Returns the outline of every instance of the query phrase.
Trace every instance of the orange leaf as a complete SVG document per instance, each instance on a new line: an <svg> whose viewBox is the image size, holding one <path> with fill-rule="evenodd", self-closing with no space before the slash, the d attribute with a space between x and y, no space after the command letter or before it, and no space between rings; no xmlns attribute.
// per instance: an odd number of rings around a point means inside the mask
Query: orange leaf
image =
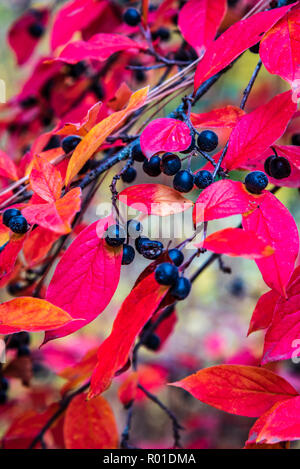
<svg viewBox="0 0 300 469"><path fill-rule="evenodd" d="M42 299L30 297L21 297L5 302L0 305L0 333L5 334L22 331L23 330L34 332L49 330L62 326L73 320L73 318L65 311L53 305L47 301Z"/></svg>
<svg viewBox="0 0 300 469"><path fill-rule="evenodd" d="M77 174L83 166L98 149L105 140L122 122L129 114L142 106L145 102L148 93L149 87L145 87L133 93L126 108L123 110L112 114L92 128L75 149L69 163L66 176L66 185L68 185Z"/></svg>
<svg viewBox="0 0 300 469"><path fill-rule="evenodd" d="M68 408L65 417L64 426L63 430L65 443L67 449L118 449L118 431L114 415L110 406L106 400L101 395L91 401L87 401L87 394L80 394L73 398Z"/></svg>
<svg viewBox="0 0 300 469"><path fill-rule="evenodd" d="M30 174L30 183L33 191L43 199L48 202L54 202L60 197L62 188L62 180L60 172L50 163L46 160L37 155L36 154L32 170Z"/></svg>

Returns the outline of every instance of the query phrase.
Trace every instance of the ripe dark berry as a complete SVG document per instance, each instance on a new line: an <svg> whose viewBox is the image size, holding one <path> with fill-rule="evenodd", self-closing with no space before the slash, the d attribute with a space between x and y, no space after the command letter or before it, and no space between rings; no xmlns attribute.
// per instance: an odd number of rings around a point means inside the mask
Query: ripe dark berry
<svg viewBox="0 0 300 469"><path fill-rule="evenodd" d="M123 16L124 22L130 26L136 26L140 23L141 19L141 16L138 10L134 8L128 8L125 12Z"/></svg>
<svg viewBox="0 0 300 469"><path fill-rule="evenodd" d="M213 177L211 173L209 171L205 170L200 170L195 176L195 185L200 189L204 189L210 185L213 181Z"/></svg>
<svg viewBox="0 0 300 469"><path fill-rule="evenodd" d="M134 70L134 74L135 78L138 82L144 82L146 79L146 72L145 74L144 70L138 69L136 70Z"/></svg>
<svg viewBox="0 0 300 469"><path fill-rule="evenodd" d="M2 220L4 225L9 226L9 222L11 218L17 216L21 216L21 214L20 210L12 208L4 211Z"/></svg>
<svg viewBox="0 0 300 469"><path fill-rule="evenodd" d="M19 333L13 334L6 336L6 348L10 349L14 349L18 348L22 345L29 345L30 341L30 337L29 333L24 331Z"/></svg>
<svg viewBox="0 0 300 469"><path fill-rule="evenodd" d="M67 154L74 151L75 149L81 141L82 140L80 136L74 135L69 135L63 139L61 143L63 151Z"/></svg>
<svg viewBox="0 0 300 469"><path fill-rule="evenodd" d="M128 167L125 172L121 175L122 180L126 183L130 183L134 181L136 177L137 172L136 172L135 168L131 167Z"/></svg>
<svg viewBox="0 0 300 469"><path fill-rule="evenodd" d="M105 233L105 240L108 245L112 247L117 247L125 243L126 235L125 230L119 225L112 225L110 226L109 226Z"/></svg>
<svg viewBox="0 0 300 469"><path fill-rule="evenodd" d="M20 357L30 356L30 350L27 346L23 345L21 345L18 349L18 351L17 356Z"/></svg>
<svg viewBox="0 0 300 469"><path fill-rule="evenodd" d="M52 135L48 141L48 142L45 146L42 151L48 151L48 150L60 147L60 139L58 135Z"/></svg>
<svg viewBox="0 0 300 469"><path fill-rule="evenodd" d="M200 150L203 151L210 152L216 149L218 145L218 137L216 133L207 129L199 134L197 141L197 144Z"/></svg>
<svg viewBox="0 0 300 469"><path fill-rule="evenodd" d="M45 31L43 24L37 22L32 24L31 24L28 29L29 34L33 37L38 39L42 37Z"/></svg>
<svg viewBox="0 0 300 469"><path fill-rule="evenodd" d="M260 42L257 43L249 48L249 51L255 54L258 54L259 52Z"/></svg>
<svg viewBox="0 0 300 469"><path fill-rule="evenodd" d="M175 248L168 251L168 254L173 263L178 267L181 265L184 259L184 256L182 252L178 249Z"/></svg>
<svg viewBox="0 0 300 469"><path fill-rule="evenodd" d="M189 279L185 277L179 277L177 281L170 291L171 295L178 300L182 300L186 298L189 294L191 290L191 283Z"/></svg>
<svg viewBox="0 0 300 469"><path fill-rule="evenodd" d="M241 297L244 295L245 291L245 285L243 279L238 277L234 279L230 285L229 290L232 295L236 297Z"/></svg>
<svg viewBox="0 0 300 469"><path fill-rule="evenodd" d="M122 265L128 265L132 263L134 259L135 255L135 251L133 247L127 244L125 244L124 243L123 248Z"/></svg>
<svg viewBox="0 0 300 469"><path fill-rule="evenodd" d="M143 164L143 171L147 174L152 177L156 177L161 174L160 163L161 165L161 160L159 156L155 155L148 160L145 160Z"/></svg>
<svg viewBox="0 0 300 469"><path fill-rule="evenodd" d="M131 154L133 159L136 161L141 162L145 161L146 158L141 149L140 143L135 143L132 148Z"/></svg>
<svg viewBox="0 0 300 469"><path fill-rule="evenodd" d="M292 144L298 146L300 146L300 133L292 135Z"/></svg>
<svg viewBox="0 0 300 469"><path fill-rule="evenodd" d="M149 335L143 340L143 345L150 350L157 351L160 346L160 339L158 335L154 333L153 333Z"/></svg>
<svg viewBox="0 0 300 469"><path fill-rule="evenodd" d="M144 242L147 241L149 241L149 238L140 236L135 239L135 246L138 253L141 254L142 252L141 250Z"/></svg>
<svg viewBox="0 0 300 469"><path fill-rule="evenodd" d="M168 28L164 27L161 27L156 30L158 31L153 32L152 36L153 40L157 39L158 38L163 41L168 41L170 38L170 32Z"/></svg>
<svg viewBox="0 0 300 469"><path fill-rule="evenodd" d="M21 215L17 216L11 217L8 225L12 232L19 234L23 234L27 232L29 227L27 221L25 217Z"/></svg>
<svg viewBox="0 0 300 469"><path fill-rule="evenodd" d="M7 396L6 392L1 390L0 393L0 405L4 405L7 401Z"/></svg>
<svg viewBox="0 0 300 469"><path fill-rule="evenodd" d="M134 239L139 238L142 232L143 232L143 228L142 224L138 221L134 219L127 221L127 230L128 236Z"/></svg>
<svg viewBox="0 0 300 469"><path fill-rule="evenodd" d="M165 262L164 262L157 267L155 271L155 278L158 283L164 285L174 285L176 282L178 278L178 271L177 267L173 264Z"/></svg>
<svg viewBox="0 0 300 469"><path fill-rule="evenodd" d="M269 172L268 174L272 177L276 179L283 179L288 177L291 173L291 167L289 162L286 158L282 157L274 157L269 161L268 168Z"/></svg>
<svg viewBox="0 0 300 469"><path fill-rule="evenodd" d="M0 380L0 390L5 391L7 391L9 387L9 381L4 377L3 376Z"/></svg>
<svg viewBox="0 0 300 469"><path fill-rule="evenodd" d="M267 187L268 183L268 179L265 173L261 171L253 171L247 175L245 179L245 183L246 189L250 192L255 194L259 194Z"/></svg>
<svg viewBox="0 0 300 469"><path fill-rule="evenodd" d="M175 176L173 180L173 186L177 191L182 192L187 192L191 191L194 185L194 176L190 171L184 170L180 170Z"/></svg>
<svg viewBox="0 0 300 469"><path fill-rule="evenodd" d="M147 259L154 260L156 259L162 254L163 250L163 244L159 241L147 239L143 239L145 240L140 244L139 250L140 248L140 254L141 254Z"/></svg>
<svg viewBox="0 0 300 469"><path fill-rule="evenodd" d="M264 169L265 173L269 176L271 176L270 169L270 162L275 158L277 157L274 155L269 156L265 161L264 164Z"/></svg>
<svg viewBox="0 0 300 469"><path fill-rule="evenodd" d="M196 142L195 137L196 136L192 135L191 143L189 147L185 150L181 151L182 154L188 154L192 152L195 148L196 146Z"/></svg>
<svg viewBox="0 0 300 469"><path fill-rule="evenodd" d="M164 174L169 175L175 175L181 168L181 162L180 158L176 155L171 153L166 153L162 156L161 163L161 169Z"/></svg>

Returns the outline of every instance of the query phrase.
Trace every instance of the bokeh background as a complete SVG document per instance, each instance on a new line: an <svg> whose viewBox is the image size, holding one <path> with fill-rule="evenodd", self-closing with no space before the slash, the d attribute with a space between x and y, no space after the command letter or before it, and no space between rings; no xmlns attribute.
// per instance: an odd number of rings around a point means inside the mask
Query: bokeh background
<svg viewBox="0 0 300 469"><path fill-rule="evenodd" d="M203 367L224 363L247 364L258 364L262 352L263 334L258 332L246 338L250 318L256 303L261 294L268 290L254 262L245 259L224 257L224 263L232 269L231 275L222 272L216 262L195 282L191 295L177 306L177 322L173 333L161 351L157 353L141 349L140 361L150 388L172 409L186 429L183 438L184 448L241 448L247 438L248 431L253 420L227 414L202 404L181 390L167 387L166 382L178 380ZM56 375L67 366L71 366L90 349L97 346L108 334L119 305L130 291L138 275L149 262L139 256L132 265L123 267L119 287L109 306L101 316L91 324L74 335L57 341L38 349L43 339L41 334L32 334L32 343L34 366L34 377L29 388L22 386L18 380L13 380L10 392L10 400L20 399L19 409L26 408L29 402L37 409L42 408L44 403L59 399L59 392L64 380ZM156 405L140 396L135 406L131 442L139 447L150 448L169 447L172 441L171 423ZM18 91L21 82L30 72L30 64L20 69L16 66L14 57L6 42L7 31L12 22L29 6L34 4L28 0L0 1L0 77L7 84L7 100ZM257 62L257 55L246 52L230 71L226 73L196 107L199 112L229 104L239 105L242 93ZM284 90L288 87L280 78L269 75L263 67L247 105L247 112ZM88 211L84 221L88 224L97 219L97 205L110 199L108 186L116 170L114 169L107 176ZM124 379L123 375L117 379L106 395L115 412L120 432L124 429L126 414L117 396L117 389ZM299 225L300 218L299 193L297 189L281 188L277 195L292 213ZM300 390L300 368L289 362L271 366L286 377ZM208 223L209 233L228 226L237 226L240 222L239 216ZM0 437L10 424L11 415L0 411ZM194 261L190 270L191 274L208 257L204 254ZM179 103L179 99L171 101L159 116L164 116ZM136 183L154 182L140 170ZM47 52L48 36L42 40L38 53ZM295 130L294 126L287 131L282 143L289 144L291 135ZM168 176L161 176L155 181L169 185ZM4 289L0 294L1 302L9 299L8 293ZM193 162L193 169L201 167L205 162L198 160ZM235 172L233 178L243 180L245 173ZM226 134L219 133L221 143L226 142ZM151 223L159 223L154 218Z"/></svg>

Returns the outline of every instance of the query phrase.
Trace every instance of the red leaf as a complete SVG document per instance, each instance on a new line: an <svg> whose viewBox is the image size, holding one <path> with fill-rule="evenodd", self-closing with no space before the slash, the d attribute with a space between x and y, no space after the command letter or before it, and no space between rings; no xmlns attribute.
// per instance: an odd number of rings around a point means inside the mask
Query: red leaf
<svg viewBox="0 0 300 469"><path fill-rule="evenodd" d="M123 190L118 197L121 202L130 207L133 207L137 210L145 214L150 215L167 216L173 214L180 213L192 207L193 203L184 197L179 192L168 186L160 184L142 184L129 187Z"/></svg>
<svg viewBox="0 0 300 469"><path fill-rule="evenodd" d="M65 234L71 232L71 222L75 215L80 210L81 200L81 188L75 188L67 192L65 196L55 202L40 204L35 204L26 206L22 213L31 224L37 224L41 227L52 231L59 234Z"/></svg>
<svg viewBox="0 0 300 469"><path fill-rule="evenodd" d="M251 259L259 258L271 255L275 250L269 246L266 241L262 239L254 232L246 231L239 228L227 228L214 233L210 235L202 242L198 244L195 244L195 247L200 248L202 247L206 249L220 254L224 254L230 256L239 256Z"/></svg>
<svg viewBox="0 0 300 469"><path fill-rule="evenodd" d="M243 215L243 225L244 229L256 232L258 236L260 236L267 241L275 250L274 254L268 257L256 260L257 265L266 283L270 288L274 289L283 296L285 296L285 288L292 274L299 249L299 237L296 224L291 214L286 208L273 194L265 191L263 195L259 200L259 204L256 209L247 215ZM278 225L278 220L280 220L280 228Z"/></svg>
<svg viewBox="0 0 300 469"><path fill-rule="evenodd" d="M234 414L252 417L257 417L268 410L277 402L289 399L298 395L297 391L284 379L267 369L252 366L232 365L221 365L204 369L180 381L170 384L174 386L180 387L191 393L194 397L203 402L217 408Z"/></svg>
<svg viewBox="0 0 300 469"><path fill-rule="evenodd" d="M50 250L54 242L59 238L59 234L55 233L54 232L38 226L33 230L29 234L24 244L23 249L24 254L26 261L30 267L36 264L40 261L44 259Z"/></svg>
<svg viewBox="0 0 300 469"><path fill-rule="evenodd" d="M74 318L83 318L85 322L80 327L89 323L97 317L106 307L110 301L118 285L121 267L122 253L121 248L113 248L109 247L102 236L108 225L112 223L111 216L90 225L78 235L61 259L56 269L47 291L46 298L53 303L69 312ZM56 338L63 337L79 329L74 325L46 333L45 342Z"/></svg>
<svg viewBox="0 0 300 469"><path fill-rule="evenodd" d="M251 318L248 333L249 334L258 330L265 329L270 325L277 302L280 296L276 291L270 290L259 298Z"/></svg>
<svg viewBox="0 0 300 469"><path fill-rule="evenodd" d="M226 107L218 109L213 110L209 112L200 114L192 113L190 117L192 124L196 127L225 127L234 128L240 118L245 115L245 111L235 106L227 105Z"/></svg>
<svg viewBox="0 0 300 469"><path fill-rule="evenodd" d="M18 178L17 169L15 164L11 158L4 152L0 149L0 176L14 180L18 180Z"/></svg>
<svg viewBox="0 0 300 469"><path fill-rule="evenodd" d="M120 401L125 407L129 405L135 400L137 393L138 387L137 389L138 383L138 373L136 372L131 372L124 382L121 385L118 390L118 396Z"/></svg>
<svg viewBox="0 0 300 469"><path fill-rule="evenodd" d="M189 0L179 12L178 23L179 28L185 40L200 53L204 49L213 41L220 25L227 11L227 0L216 0L212 9L210 0Z"/></svg>
<svg viewBox="0 0 300 469"><path fill-rule="evenodd" d="M99 33L94 36L88 41L78 41L68 44L61 52L58 59L70 64L74 64L86 59L103 61L109 58L114 53L122 51L126 51L129 49L135 49L142 50L147 49L145 45L136 42L128 37L117 34L111 34Z"/></svg>
<svg viewBox="0 0 300 469"><path fill-rule="evenodd" d="M140 142L143 153L149 158L153 155L159 152L180 151L187 149L191 143L190 128L182 121L170 118L160 118L155 120L154 120L147 125L143 131L140 138Z"/></svg>
<svg viewBox="0 0 300 469"><path fill-rule="evenodd" d="M67 312L45 300L31 297L20 297L1 304L0 307L0 334L5 334L22 331L23 330L34 332L48 330L57 328L71 322L72 318Z"/></svg>
<svg viewBox="0 0 300 469"><path fill-rule="evenodd" d="M47 25L49 17L49 10L45 8L40 8L38 9L29 9L19 18L12 25L8 33L8 43L15 53L18 65L22 65L28 61L41 39L33 36L29 33L29 28L37 22L43 26Z"/></svg>
<svg viewBox="0 0 300 469"><path fill-rule="evenodd" d="M229 180L222 180L212 184L201 192L194 206L193 213L193 221L195 225L200 222L212 220L249 212L255 209L258 203L259 197L255 197L249 194L242 183L240 182Z"/></svg>
<svg viewBox="0 0 300 469"><path fill-rule="evenodd" d="M271 324L265 336L264 350L262 362L266 363L279 360L289 359L299 355L300 311L300 267L298 267L291 278L287 288L287 299L280 297L277 302L272 319Z"/></svg>
<svg viewBox="0 0 300 469"><path fill-rule="evenodd" d="M43 199L48 202L54 202L60 197L62 188L62 180L60 172L50 163L46 160L37 155L34 160L33 167L30 174L30 183L33 191Z"/></svg>
<svg viewBox="0 0 300 469"><path fill-rule="evenodd" d="M0 254L0 278L2 282L6 277L8 277L13 270L17 258L19 253L22 249L24 242L26 238L26 235L18 235L14 234L10 239L3 249Z"/></svg>
<svg viewBox="0 0 300 469"><path fill-rule="evenodd" d="M260 55L264 65L270 73L278 75L292 84L293 81L300 79L300 50L299 46L300 26L300 8L299 5L290 10L282 19L278 21L264 37L260 45Z"/></svg>
<svg viewBox="0 0 300 469"><path fill-rule="evenodd" d="M198 65L195 75L194 86L195 90L206 80L225 68L227 66L248 48L254 45L261 40L261 36L277 22L291 7L290 5L284 7L261 12L247 18L236 23L229 28L215 41L208 48L203 58Z"/></svg>
<svg viewBox="0 0 300 469"><path fill-rule="evenodd" d="M256 443L265 443L274 444L281 441L292 441L300 439L300 397L298 396L283 402L280 402L273 406L266 415L262 416L256 423L256 428L260 428L257 436L252 431L252 440L255 438Z"/></svg>
<svg viewBox="0 0 300 469"><path fill-rule="evenodd" d="M113 412L108 402L101 396L99 396L91 401L87 401L87 395L83 393L74 397L68 407L66 412L63 429L65 444L67 449L118 449L118 433L117 426Z"/></svg>
<svg viewBox="0 0 300 469"><path fill-rule="evenodd" d="M53 25L51 37L51 46L53 51L59 46L68 42L72 37L74 33L86 27L102 13L107 4L105 1L97 2L93 0L73 0L65 4L58 12Z"/></svg>
<svg viewBox="0 0 300 469"><path fill-rule="evenodd" d="M157 283L152 273L137 285L125 300L122 305L115 319L111 333L105 341L100 346L98 352L98 363L92 376L89 398L94 397L106 390L110 385L115 373L123 367L126 363L131 349L135 339L143 327L153 314L166 294L168 288Z"/></svg>
<svg viewBox="0 0 300 469"><path fill-rule="evenodd" d="M266 104L259 107L250 113L244 116L240 119L230 135L228 149L222 165L228 170L233 170L243 165L248 160L257 159L257 156L265 152L284 132L289 122L297 108L297 104L292 101L292 92L289 91L276 96Z"/></svg>

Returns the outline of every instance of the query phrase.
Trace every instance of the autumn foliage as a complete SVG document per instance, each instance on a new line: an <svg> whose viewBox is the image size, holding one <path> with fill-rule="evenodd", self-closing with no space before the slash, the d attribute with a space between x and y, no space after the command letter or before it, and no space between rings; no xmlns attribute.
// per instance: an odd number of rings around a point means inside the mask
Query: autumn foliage
<svg viewBox="0 0 300 469"><path fill-rule="evenodd" d="M0 309L0 430L3 449L37 448L96 449L137 448L286 448L300 437L300 380L289 369L299 363L300 331L300 265L298 232L300 173L300 115L297 106L300 95L300 1L169 0L130 2L103 0L70 0L18 12L7 33L7 43L23 82L0 108L0 285L2 289ZM222 289L225 276L237 267L251 289L246 306L247 328L240 328L241 302L229 303ZM214 263L219 267L221 282L214 289L209 274ZM245 439L222 437L223 426L229 434L235 424ZM229 337L223 349L217 328L219 321ZM156 406L152 426L144 416L148 405ZM133 418L145 432L133 434ZM232 318L227 320L221 310L231 308ZM172 429L160 424L163 413ZM163 231L151 235L151 223ZM195 318L187 313L200 310L203 316ZM200 336L209 322L211 332ZM224 413L257 419L238 419ZM239 298L241 286L231 293ZM204 290L196 290L202 279ZM195 400L219 410L214 411Z"/></svg>

